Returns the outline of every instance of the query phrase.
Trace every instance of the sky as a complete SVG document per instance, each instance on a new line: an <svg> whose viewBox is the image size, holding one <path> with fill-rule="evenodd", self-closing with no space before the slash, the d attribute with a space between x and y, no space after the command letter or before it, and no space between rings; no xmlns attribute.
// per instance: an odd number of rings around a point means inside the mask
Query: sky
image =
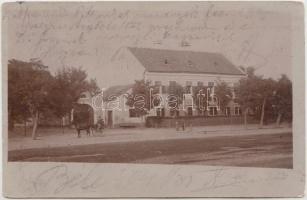
<svg viewBox="0 0 307 200"><path fill-rule="evenodd" d="M126 63L118 57L125 47L140 47L211 52L217 52L222 54L237 66L252 66L256 68L256 73L265 77L279 78L281 74L285 74L292 80L293 60L293 36L296 31L301 31L300 23L303 13L295 4L276 2L217 2L213 3L205 2L128 2L54 3L9 3L4 5L3 16L7 60L13 58L28 61L32 58L40 59L54 73L62 67L80 67L86 70L90 78L96 78L100 87L105 87L130 83L139 78L141 73L138 69L128 74L125 70Z"/></svg>

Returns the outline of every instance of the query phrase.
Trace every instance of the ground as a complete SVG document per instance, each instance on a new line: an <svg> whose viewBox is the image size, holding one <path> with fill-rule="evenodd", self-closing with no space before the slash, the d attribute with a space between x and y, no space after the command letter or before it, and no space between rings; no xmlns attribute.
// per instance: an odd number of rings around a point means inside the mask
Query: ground
<svg viewBox="0 0 307 200"><path fill-rule="evenodd" d="M9 138L8 155L8 161L44 161L67 162L86 162L109 163L139 163L162 164L185 164L208 165L238 166L282 168L292 168L292 129L288 127L279 128L267 127L260 129L255 126L249 126L247 130L244 126L234 126L195 127L184 131L177 131L173 129L112 129L106 130L103 134L97 133L91 136L86 136L84 132L82 138L77 138L74 130L65 130L64 134L58 130L41 130L41 136L39 140L32 140L26 137L17 137Z"/></svg>

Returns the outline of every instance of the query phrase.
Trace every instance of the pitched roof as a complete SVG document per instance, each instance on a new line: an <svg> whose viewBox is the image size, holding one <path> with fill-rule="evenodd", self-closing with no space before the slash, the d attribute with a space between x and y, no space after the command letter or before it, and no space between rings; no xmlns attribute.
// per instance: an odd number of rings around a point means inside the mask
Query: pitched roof
<svg viewBox="0 0 307 200"><path fill-rule="evenodd" d="M129 47L129 49L132 53L139 61L145 68L149 72L158 72L181 73L197 73L216 74L239 75L244 75L244 73L236 67L228 60L221 54L217 53L201 52L187 51L171 50L159 49L141 48Z"/></svg>
<svg viewBox="0 0 307 200"><path fill-rule="evenodd" d="M134 86L132 85L115 85L117 86L112 86L105 90L103 94L103 100L106 101L110 101L109 97L110 98L115 97L119 97L119 96L124 94L128 92L128 90L132 88Z"/></svg>

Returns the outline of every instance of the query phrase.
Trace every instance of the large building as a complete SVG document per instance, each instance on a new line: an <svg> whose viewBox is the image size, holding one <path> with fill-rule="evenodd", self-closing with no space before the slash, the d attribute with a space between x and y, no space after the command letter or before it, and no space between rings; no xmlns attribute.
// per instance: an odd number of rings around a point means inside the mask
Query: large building
<svg viewBox="0 0 307 200"><path fill-rule="evenodd" d="M148 116L174 117L175 116L204 116L227 115L240 115L240 106L233 101L231 101L224 111L220 109L219 101L215 94L215 87L220 82L225 82L232 89L241 78L246 76L244 72L235 66L221 54L217 53L186 51L158 49L142 48L126 48L124 59L127 73L142 73L142 78L150 83L156 90L155 95L159 95L163 100L167 99L171 92L170 88L176 85L180 85L183 89L183 101L177 109L172 109L168 103L161 103L150 110ZM124 94L131 92L132 84L125 86L116 86L108 88L104 95L104 106L105 110L103 116L106 122L108 122L113 126L124 124L131 122L144 122L144 119L135 120L140 116L135 115L132 108L125 109L120 112L114 108L110 108L110 99L106 96L115 95L120 96L125 99ZM195 100L195 91L205 96L204 109L198 109ZM205 90L200 92L195 90L201 89Z"/></svg>
<svg viewBox="0 0 307 200"><path fill-rule="evenodd" d="M222 55L217 53L200 52L188 51L168 50L141 48L130 48L128 49L144 68L144 79L159 87L160 94L163 96L169 95L168 88L176 84L178 84L185 88L184 101L184 109L179 109L179 115L204 115L202 114L213 115L222 114L222 112L219 108L219 103L214 94L214 89L218 82L225 82L232 88L243 77L245 77L245 73L235 66ZM206 108L207 112L200 112L194 107L197 107L193 101L193 94L199 91L192 91L200 87L208 88L203 92L208 98ZM227 115L236 115L240 114L240 109L238 105L232 101L225 111ZM162 107L157 109L156 113L161 114L164 116L171 116L172 114L171 110L167 108L167 104Z"/></svg>

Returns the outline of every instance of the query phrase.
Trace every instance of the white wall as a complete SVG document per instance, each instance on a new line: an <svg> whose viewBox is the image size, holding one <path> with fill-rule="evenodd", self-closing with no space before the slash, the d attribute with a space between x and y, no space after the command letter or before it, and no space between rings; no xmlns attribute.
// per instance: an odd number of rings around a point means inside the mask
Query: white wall
<svg viewBox="0 0 307 200"><path fill-rule="evenodd" d="M144 75L145 68L142 65L128 49L129 48L122 48L116 56L112 62L113 67L112 71L112 77L109 77L113 80L112 81L108 81L104 87L108 87L116 85L125 85L132 84L136 81L134 80L139 80L143 79ZM104 77L102 76L97 75L97 79L102 78Z"/></svg>
<svg viewBox="0 0 307 200"><path fill-rule="evenodd" d="M192 86L197 86L197 81L202 81L204 85L204 86L208 85L208 82L214 82L223 81L229 84L229 86L233 86L234 83L239 81L245 75L226 75L206 74L199 74L179 73L165 73L149 72L145 72L145 79L148 80L152 81L153 85L155 81L161 81L162 85L166 85L167 86L169 85L169 81L175 81L180 84L180 85L185 86L187 81L191 81L192 82Z"/></svg>
<svg viewBox="0 0 307 200"><path fill-rule="evenodd" d="M125 95L120 95L117 100L112 102L104 102L105 106L105 121L106 125L108 121L108 116L107 114L108 110L112 110L112 114L113 120L112 118L113 123L113 127L114 126L125 123L144 123L145 121L144 117L130 117L129 114L129 109L130 107L126 105L126 102L127 100Z"/></svg>

